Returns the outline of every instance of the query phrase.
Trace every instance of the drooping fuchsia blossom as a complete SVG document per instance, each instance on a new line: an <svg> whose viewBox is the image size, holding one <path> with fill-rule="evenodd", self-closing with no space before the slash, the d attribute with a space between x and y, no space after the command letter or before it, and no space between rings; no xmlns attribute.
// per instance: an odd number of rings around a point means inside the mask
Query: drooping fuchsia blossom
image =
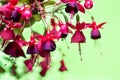
<svg viewBox="0 0 120 80"><path fill-rule="evenodd" d="M91 28L92 28L91 33L91 38L94 39L100 39L101 38L101 34L100 33L99 28L102 28L103 25L107 23L105 22L103 22L97 25L95 21L93 20L95 19L92 19L92 23L86 23L86 27Z"/></svg>
<svg viewBox="0 0 120 80"><path fill-rule="evenodd" d="M85 11L84 7L80 4L79 0L67 0L63 1L65 0L60 0L64 3L66 3L66 7L65 10L68 14L69 13L73 15L79 11L83 13L85 13Z"/></svg>
<svg viewBox="0 0 120 80"><path fill-rule="evenodd" d="M78 43L78 45L79 47L78 46L79 53L81 57L81 61L82 60L81 51L80 43L85 43L86 41L86 39L82 31L82 30L86 28L85 26L85 22L79 23L81 22L77 22L76 25L77 26L72 25L71 23L67 23L67 25L71 27L71 28L76 30L71 39L71 42L74 43Z"/></svg>
<svg viewBox="0 0 120 80"><path fill-rule="evenodd" d="M71 28L76 30L71 39L71 42L74 43L82 43L86 42L86 39L82 31L82 29L85 29L85 22L80 23L79 21L77 24L76 22L76 26L72 25L71 23L67 23L67 25L71 27Z"/></svg>
<svg viewBox="0 0 120 80"><path fill-rule="evenodd" d="M25 57L25 56L24 52L19 44L15 41L11 42L9 42L7 46L5 48L3 52L6 54L12 56L10 57L15 57L15 58L23 56L21 57Z"/></svg>
<svg viewBox="0 0 120 80"><path fill-rule="evenodd" d="M33 67L34 63L33 65L33 60L32 59L28 59L24 61L24 63L27 68L29 72L32 71Z"/></svg>
<svg viewBox="0 0 120 80"><path fill-rule="evenodd" d="M60 62L61 66L60 64L59 72L60 71L62 72L67 71L67 69L65 65L63 58Z"/></svg>
<svg viewBox="0 0 120 80"><path fill-rule="evenodd" d="M60 28L59 33L61 38L66 38L68 34L68 33L72 33L72 31L68 28L67 24L64 24L60 19L58 24Z"/></svg>
<svg viewBox="0 0 120 80"><path fill-rule="evenodd" d="M51 24L53 28L50 32L54 35L59 36L61 38L66 38L68 34L68 33L72 33L72 31L68 28L67 24L64 23L60 20L59 19L57 24L54 20L55 19L51 19ZM56 29L59 27L59 30Z"/></svg>
<svg viewBox="0 0 120 80"><path fill-rule="evenodd" d="M54 41L54 39L59 39L60 37L52 34L49 30L48 30L45 35L38 35L39 37L40 43L42 44L40 44L42 48L42 50L50 52L48 51L54 51L56 49L56 45Z"/></svg>
<svg viewBox="0 0 120 80"><path fill-rule="evenodd" d="M4 48L3 52L6 54L12 56L10 57L14 57L17 58L23 56L21 57L26 57L22 48L22 46L26 46L28 43L26 41L22 40L20 35L17 35L14 40L14 41L8 43L6 47Z"/></svg>
<svg viewBox="0 0 120 80"><path fill-rule="evenodd" d="M27 50L27 54L34 54L39 53L37 45L35 39L34 35L31 35L29 43Z"/></svg>
<svg viewBox="0 0 120 80"><path fill-rule="evenodd" d="M40 66L42 69L40 73L41 76L45 76L46 74L46 73L50 67L50 63L51 59L50 58L50 54L48 57L47 55L41 63L40 61Z"/></svg>

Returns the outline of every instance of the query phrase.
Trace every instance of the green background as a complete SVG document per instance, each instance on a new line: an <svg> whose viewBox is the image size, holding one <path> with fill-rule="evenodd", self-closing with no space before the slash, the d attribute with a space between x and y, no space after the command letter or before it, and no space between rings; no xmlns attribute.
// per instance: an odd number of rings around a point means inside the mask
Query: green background
<svg viewBox="0 0 120 80"><path fill-rule="evenodd" d="M96 41L96 45L95 43L94 45L95 41L91 40L89 36L90 36L90 30L84 30L85 34L87 38L87 42L85 44L81 44L83 61L80 61L80 58L77 47L79 45L75 44L70 44L70 41L68 37L67 40L68 45L69 43L70 49L67 49L65 44L62 44L65 42L60 42L56 44L59 45L62 50L66 55L64 58L68 71L62 73L58 71L59 66L60 66L59 62L61 59L61 52L57 50L53 53L52 54L52 60L51 64L52 64L50 69L45 77L40 77L38 73L39 71L39 69L35 68L33 73L29 73L21 77L19 80L61 80L120 80L120 36L119 38L120 32L120 0L116 0L112 1L108 0L94 0L94 6L92 10L90 10L90 11L94 17L96 22L98 23L106 21L108 23L104 25L104 29L99 30L101 31L102 38L100 40ZM17 80L15 77L10 75L8 70L8 72L7 72L3 74L1 72L0 76L0 80ZM19 69L17 71L22 74L22 69L20 66ZM18 59L18 63L17 64L21 66L22 64ZM90 15L86 13L87 16L90 17ZM40 24L38 23L37 23L36 26ZM102 51L102 56L101 54ZM87 20L87 17L86 18Z"/></svg>

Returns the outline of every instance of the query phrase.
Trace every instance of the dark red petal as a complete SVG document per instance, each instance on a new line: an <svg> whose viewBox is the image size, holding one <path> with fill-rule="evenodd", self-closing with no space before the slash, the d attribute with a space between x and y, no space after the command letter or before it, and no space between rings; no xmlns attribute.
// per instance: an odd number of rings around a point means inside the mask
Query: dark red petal
<svg viewBox="0 0 120 80"><path fill-rule="evenodd" d="M4 28L4 29L0 34L3 39L8 40L13 40L15 38L15 34L14 34L13 30L12 30L9 28Z"/></svg>
<svg viewBox="0 0 120 80"><path fill-rule="evenodd" d="M59 71L64 72L62 71L67 71L67 69L63 60L60 61L61 65L59 69Z"/></svg>
<svg viewBox="0 0 120 80"><path fill-rule="evenodd" d="M61 2L66 3L70 2L68 1L70 0L61 0Z"/></svg>
<svg viewBox="0 0 120 80"><path fill-rule="evenodd" d="M13 6L15 6L18 2L18 0L10 0L10 4Z"/></svg>
<svg viewBox="0 0 120 80"><path fill-rule="evenodd" d="M25 57L25 55L20 45L16 42L12 42L8 43L8 44L5 48L4 50L5 54L12 56L10 57L16 57L14 58L22 56Z"/></svg>
<svg viewBox="0 0 120 80"><path fill-rule="evenodd" d="M77 4L79 11L82 11L80 12L85 13L85 10L83 6L79 3L77 3Z"/></svg>
<svg viewBox="0 0 120 80"><path fill-rule="evenodd" d="M76 25L77 30L80 30L85 29L85 22L80 23L79 21Z"/></svg>
<svg viewBox="0 0 120 80"><path fill-rule="evenodd" d="M68 26L73 29L77 29L75 28L77 27L72 24L68 22L66 23L67 25Z"/></svg>
<svg viewBox="0 0 120 80"><path fill-rule="evenodd" d="M101 35L99 30L97 29L92 29L91 34L91 38L93 39L97 39L101 38Z"/></svg>
<svg viewBox="0 0 120 80"><path fill-rule="evenodd" d="M32 71L33 65L33 61L30 59L26 60L25 59L24 63L28 70L28 71Z"/></svg>
<svg viewBox="0 0 120 80"><path fill-rule="evenodd" d="M44 42L42 46L42 49L46 51L54 51L56 49L56 45L54 41L50 40L48 40Z"/></svg>
<svg viewBox="0 0 120 80"><path fill-rule="evenodd" d="M86 40L84 35L82 31L76 31L72 37L71 40L72 43L84 43Z"/></svg>
<svg viewBox="0 0 120 80"><path fill-rule="evenodd" d="M11 27L14 28L21 28L22 26L22 24L20 23L16 23L18 22L14 23L15 24Z"/></svg>
<svg viewBox="0 0 120 80"><path fill-rule="evenodd" d="M98 23L97 28L102 28L103 25L107 23L105 22L99 24Z"/></svg>

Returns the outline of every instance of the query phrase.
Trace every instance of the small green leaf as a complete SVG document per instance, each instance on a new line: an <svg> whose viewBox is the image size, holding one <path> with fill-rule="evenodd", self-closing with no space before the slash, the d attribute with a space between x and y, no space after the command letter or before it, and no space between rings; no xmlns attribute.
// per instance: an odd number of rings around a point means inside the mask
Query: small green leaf
<svg viewBox="0 0 120 80"><path fill-rule="evenodd" d="M47 6L55 4L55 1L46 1L48 2L44 3L44 6Z"/></svg>
<svg viewBox="0 0 120 80"><path fill-rule="evenodd" d="M80 17L77 13L76 18L76 22L80 22Z"/></svg>
<svg viewBox="0 0 120 80"><path fill-rule="evenodd" d="M0 73L4 73L5 71L0 65Z"/></svg>

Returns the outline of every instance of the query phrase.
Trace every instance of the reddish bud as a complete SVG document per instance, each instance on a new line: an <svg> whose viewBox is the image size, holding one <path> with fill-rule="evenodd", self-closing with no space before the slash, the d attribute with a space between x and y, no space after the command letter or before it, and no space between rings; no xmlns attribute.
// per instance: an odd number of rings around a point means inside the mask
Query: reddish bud
<svg viewBox="0 0 120 80"><path fill-rule="evenodd" d="M84 7L87 9L91 9L93 6L93 1L91 0L85 0Z"/></svg>
<svg viewBox="0 0 120 80"><path fill-rule="evenodd" d="M61 65L59 69L59 71L64 72L62 71L67 71L67 69L65 65L64 60L62 60L60 61Z"/></svg>

